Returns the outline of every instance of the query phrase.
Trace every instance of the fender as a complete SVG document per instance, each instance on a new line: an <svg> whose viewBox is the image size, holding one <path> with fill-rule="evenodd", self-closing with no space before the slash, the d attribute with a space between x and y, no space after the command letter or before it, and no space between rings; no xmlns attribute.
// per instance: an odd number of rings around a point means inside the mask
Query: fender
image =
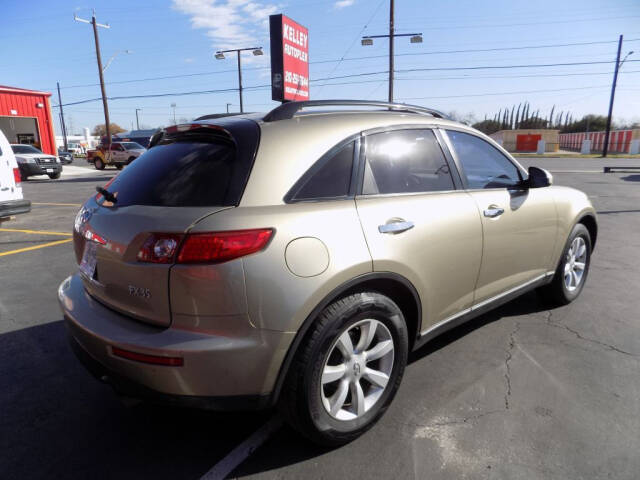
<svg viewBox="0 0 640 480"><path fill-rule="evenodd" d="M299 329L294 339L291 344L280 369L269 403L272 406L276 404L289 369L295 355L307 332L319 314L339 296L363 283L373 280L389 280L397 282L403 285L410 291L415 302L417 313L417 319L415 331L410 334L410 340L417 340L421 329L422 311L422 306L420 298L416 289L410 281L401 275L391 272L370 272L353 278L331 291L312 311L307 317Z"/></svg>

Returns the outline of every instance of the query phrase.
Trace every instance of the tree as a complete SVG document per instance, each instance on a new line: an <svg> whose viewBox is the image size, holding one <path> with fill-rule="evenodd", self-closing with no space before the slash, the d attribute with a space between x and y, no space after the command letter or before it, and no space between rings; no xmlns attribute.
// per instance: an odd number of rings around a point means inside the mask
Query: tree
<svg viewBox="0 0 640 480"><path fill-rule="evenodd" d="M569 121L562 129L562 133L586 132L588 127L588 131L592 132L597 131L605 131L607 118L606 116L589 114L582 117L582 119L574 122Z"/></svg>
<svg viewBox="0 0 640 480"><path fill-rule="evenodd" d="M92 135L101 137L106 135L106 131L105 124L97 124L92 131ZM125 132L126 130L118 125L114 123L110 123L110 132L112 135L118 133Z"/></svg>
<svg viewBox="0 0 640 480"><path fill-rule="evenodd" d="M498 131L501 130L501 123L494 119L492 120L485 120L471 125L478 130L488 135L489 135Z"/></svg>

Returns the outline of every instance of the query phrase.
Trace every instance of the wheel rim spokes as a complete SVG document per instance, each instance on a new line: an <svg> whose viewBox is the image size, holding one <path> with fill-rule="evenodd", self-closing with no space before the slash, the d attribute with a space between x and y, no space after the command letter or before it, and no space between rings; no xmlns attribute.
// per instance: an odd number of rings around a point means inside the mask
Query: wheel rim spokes
<svg viewBox="0 0 640 480"><path fill-rule="evenodd" d="M327 412L337 420L350 420L364 415L380 398L388 385L394 361L394 346L393 339L387 327L378 320L367 319L359 322L346 329L338 338L330 350L322 370L320 390L322 402Z"/></svg>
<svg viewBox="0 0 640 480"><path fill-rule="evenodd" d="M587 248L585 240L579 236L573 240L569 250L568 250L563 273L565 285L568 291L573 291L579 287L582 281L587 265Z"/></svg>

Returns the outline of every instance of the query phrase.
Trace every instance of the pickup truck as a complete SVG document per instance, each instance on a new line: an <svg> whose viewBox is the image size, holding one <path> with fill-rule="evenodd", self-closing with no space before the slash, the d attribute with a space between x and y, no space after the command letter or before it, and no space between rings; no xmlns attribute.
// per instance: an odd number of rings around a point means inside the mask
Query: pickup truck
<svg viewBox="0 0 640 480"><path fill-rule="evenodd" d="M87 150L87 161L94 164L94 167L98 170L103 170L108 165L114 165L116 168L121 169L133 161L147 150L143 147L135 142L113 142L110 146L103 144L98 145L95 149Z"/></svg>
<svg viewBox="0 0 640 480"><path fill-rule="evenodd" d="M23 199L21 183L21 173L13 151L2 131L0 131L0 224L12 218L16 215L26 213L31 210L31 202Z"/></svg>

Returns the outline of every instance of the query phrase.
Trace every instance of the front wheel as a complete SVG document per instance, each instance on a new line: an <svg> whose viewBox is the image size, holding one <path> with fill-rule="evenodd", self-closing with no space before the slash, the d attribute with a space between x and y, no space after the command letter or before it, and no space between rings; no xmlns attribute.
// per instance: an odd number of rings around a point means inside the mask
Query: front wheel
<svg viewBox="0 0 640 480"><path fill-rule="evenodd" d="M94 167L98 170L103 170L105 167L105 165L102 159L100 158L96 158L94 162Z"/></svg>
<svg viewBox="0 0 640 480"><path fill-rule="evenodd" d="M354 294L336 301L324 310L306 335L291 365L280 401L280 408L287 422L305 436L318 444L333 446L344 444L356 438L373 426L390 404L400 384L407 360L408 350L408 334L402 310L389 298L374 291Z"/></svg>
<svg viewBox="0 0 640 480"><path fill-rule="evenodd" d="M559 264L551 283L543 287L538 290L544 299L555 305L565 305L571 302L577 298L581 292L586 281L589 269L592 249L591 238L588 229L582 224L577 224L573 229L569 236Z"/></svg>
<svg viewBox="0 0 640 480"><path fill-rule="evenodd" d="M59 179L62 173L58 172L53 174L48 174L48 177L51 179Z"/></svg>

